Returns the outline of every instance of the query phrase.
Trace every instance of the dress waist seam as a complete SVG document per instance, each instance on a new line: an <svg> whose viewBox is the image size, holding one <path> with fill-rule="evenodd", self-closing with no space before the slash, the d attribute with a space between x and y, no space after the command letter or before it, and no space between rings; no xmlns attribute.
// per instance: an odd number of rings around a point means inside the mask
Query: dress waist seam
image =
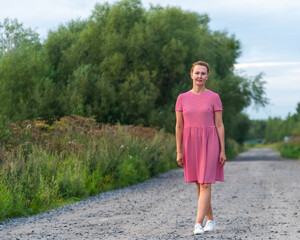
<svg viewBox="0 0 300 240"><path fill-rule="evenodd" d="M184 130L186 128L216 128L216 126L184 126Z"/></svg>

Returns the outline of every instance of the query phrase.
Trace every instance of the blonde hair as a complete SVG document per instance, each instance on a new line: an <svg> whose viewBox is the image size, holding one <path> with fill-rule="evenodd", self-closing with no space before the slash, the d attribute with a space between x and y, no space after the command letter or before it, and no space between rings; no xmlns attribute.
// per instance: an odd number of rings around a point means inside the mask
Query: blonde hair
<svg viewBox="0 0 300 240"><path fill-rule="evenodd" d="M192 74L194 69L196 65L205 66L207 69L207 74L209 74L210 69L209 68L209 64L205 62L201 61L198 61L194 63L191 69L191 74Z"/></svg>

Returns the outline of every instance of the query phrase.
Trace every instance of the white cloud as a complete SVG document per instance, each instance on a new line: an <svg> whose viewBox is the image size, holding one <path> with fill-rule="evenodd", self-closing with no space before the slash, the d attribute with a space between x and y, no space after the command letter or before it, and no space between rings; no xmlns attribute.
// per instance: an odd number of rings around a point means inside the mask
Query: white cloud
<svg viewBox="0 0 300 240"><path fill-rule="evenodd" d="M253 67L257 68L270 67L283 66L296 65L300 65L300 62L292 61L294 62L257 62L243 63L235 64L234 67L235 69L248 68Z"/></svg>
<svg viewBox="0 0 300 240"><path fill-rule="evenodd" d="M298 74L299 72L300 74L300 68L298 69L294 69L294 73Z"/></svg>
<svg viewBox="0 0 300 240"><path fill-rule="evenodd" d="M90 16L95 4L100 1L94 0L87 0L83 1L77 0L70 1L48 0L30 0L26 1L16 0L8 1L0 0L0 21L7 17L12 19L17 18L19 23L23 23L25 27L29 27L36 31L40 34L42 38L47 36L47 32L51 29L56 29L59 25L70 21L73 19L80 18L84 19Z"/></svg>
<svg viewBox="0 0 300 240"><path fill-rule="evenodd" d="M274 77L270 78L266 78L264 79L268 84L268 90L269 92L273 92L276 90L280 90L280 92L285 94L291 90L293 91L296 90L298 91L298 96L300 96L300 77L296 76L285 76L283 77L281 76L276 78ZM288 96L291 97L292 97L290 92Z"/></svg>
<svg viewBox="0 0 300 240"><path fill-rule="evenodd" d="M273 18L276 16L284 16L283 21L292 16L294 17L298 17L300 6L300 1L296 0L277 1L271 0L218 0L203 1L185 0L186 1L178 0L141 0L146 8L149 4L165 6L169 5L174 6L180 6L181 8L191 10L197 12L203 13L208 12L213 15L217 14L218 15L228 16L228 19L230 19L232 14L244 18L246 13L247 17L250 15L255 22L254 16L260 15L261 16L269 16Z"/></svg>

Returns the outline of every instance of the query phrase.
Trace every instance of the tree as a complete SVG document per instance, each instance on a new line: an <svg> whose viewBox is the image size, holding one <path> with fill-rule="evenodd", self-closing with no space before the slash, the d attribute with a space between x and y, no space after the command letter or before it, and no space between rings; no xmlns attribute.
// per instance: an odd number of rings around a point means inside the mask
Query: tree
<svg viewBox="0 0 300 240"><path fill-rule="evenodd" d="M82 31L86 26L86 21L81 20L73 20L64 25L60 25L57 30L53 30L49 32L48 37L45 41L44 47L47 59L53 70L53 74L51 77L55 83L57 83L64 87L67 85L68 77L73 73L83 60L81 55L82 51L78 45L78 40Z"/></svg>
<svg viewBox="0 0 300 240"><path fill-rule="evenodd" d="M277 117L273 118L269 117L267 121L266 127L266 131L265 136L266 142L275 142L283 140L280 135L280 131L279 131L282 125L283 121L282 119Z"/></svg>
<svg viewBox="0 0 300 240"><path fill-rule="evenodd" d="M8 52L2 58L0 62L0 99L2 106L0 110L2 114L6 115L10 120L20 120L31 119L39 116L35 109L36 109L36 102L34 98L34 92L38 82L43 80L48 70L48 66L45 61L45 58L40 46L23 44L13 51Z"/></svg>
<svg viewBox="0 0 300 240"><path fill-rule="evenodd" d="M296 109L296 113L298 121L300 121L300 102L298 102Z"/></svg>
<svg viewBox="0 0 300 240"><path fill-rule="evenodd" d="M99 122L107 122L109 118L112 114L111 112L116 100L115 97L115 91L112 85L102 77L99 69L95 66L89 65L83 65L79 67L74 71L73 75L69 78L70 82L67 87L62 103L65 108L65 114L69 115L73 114L92 117L94 114Z"/></svg>
<svg viewBox="0 0 300 240"><path fill-rule="evenodd" d="M105 3L96 5L90 18L86 20L73 20L68 23L60 25L56 30L50 31L44 44L35 43L35 38L23 38L31 40L26 44L22 44L18 51L13 51L0 58L0 97L6 105L1 111L13 119L33 118L39 115L48 119L51 115L60 116L72 114L79 114L83 116L96 116L97 121L113 123L118 122L122 124L141 124L148 126L163 128L168 132L174 132L175 117L174 106L178 94L189 90L193 84L189 73L193 62L200 60L208 62L211 68L210 78L207 84L208 88L219 93L223 104L226 136L242 142L248 128L248 118L240 112L252 103L259 107L267 104L261 73L253 78L234 74L234 65L241 51L239 41L227 32L213 31L209 28L209 17L205 14L187 11L174 7L151 6L149 10L143 8L140 0L124 0L111 4ZM14 96L9 95L9 91L14 91Z"/></svg>
<svg viewBox="0 0 300 240"><path fill-rule="evenodd" d="M231 137L234 139L240 144L244 144L243 143L246 139L247 134L249 130L251 122L246 113L238 113L235 117L234 126L232 123L231 126L234 130L234 135Z"/></svg>
<svg viewBox="0 0 300 240"><path fill-rule="evenodd" d="M13 19L5 18L2 23L1 21L0 24L0 57L4 55L7 52L9 52L20 47L20 46L24 44L28 44L39 43L39 38L38 34L31 29L29 28L24 28L22 24L17 21L17 19Z"/></svg>
<svg viewBox="0 0 300 240"><path fill-rule="evenodd" d="M250 127L246 138L249 139L261 139L265 138L265 133L266 125L267 121L265 120L251 120Z"/></svg>

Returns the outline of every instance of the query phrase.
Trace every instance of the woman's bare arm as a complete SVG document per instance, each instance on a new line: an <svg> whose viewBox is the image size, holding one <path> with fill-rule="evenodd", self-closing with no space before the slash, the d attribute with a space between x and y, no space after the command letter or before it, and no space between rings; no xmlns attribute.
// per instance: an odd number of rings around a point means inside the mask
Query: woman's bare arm
<svg viewBox="0 0 300 240"><path fill-rule="evenodd" d="M220 162L222 165L224 164L226 160L225 149L225 132L223 123L222 118L222 111L215 111L214 114L215 124L219 139L220 145Z"/></svg>
<svg viewBox="0 0 300 240"><path fill-rule="evenodd" d="M181 111L176 111L176 125L175 129L176 135L177 155L177 161L180 166L183 166L182 151L182 143L183 129L184 123L183 119L183 115Z"/></svg>

